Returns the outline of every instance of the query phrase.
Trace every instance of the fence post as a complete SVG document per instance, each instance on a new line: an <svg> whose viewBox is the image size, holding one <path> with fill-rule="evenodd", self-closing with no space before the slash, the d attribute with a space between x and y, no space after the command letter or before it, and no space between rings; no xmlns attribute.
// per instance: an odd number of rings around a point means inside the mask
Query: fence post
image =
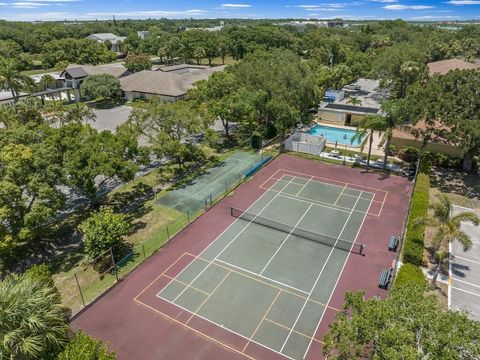
<svg viewBox="0 0 480 360"><path fill-rule="evenodd" d="M82 302L84 308L86 306L85 303L84 297L82 292L80 284L76 273L74 273L74 275L76 282L80 295Z"/></svg>
<svg viewBox="0 0 480 360"><path fill-rule="evenodd" d="M167 239L170 240L170 236L169 232L168 225L166 225Z"/></svg>
<svg viewBox="0 0 480 360"><path fill-rule="evenodd" d="M113 250L114 249L110 248L110 252L111 256L114 269L116 279L117 283L119 279L118 278L117 265L114 259Z"/></svg>
<svg viewBox="0 0 480 360"><path fill-rule="evenodd" d="M208 208L207 201L207 197L205 197L204 200L204 206L206 212Z"/></svg>
<svg viewBox="0 0 480 360"><path fill-rule="evenodd" d="M189 210L187 210L187 215L188 223L190 223L190 217Z"/></svg>
<svg viewBox="0 0 480 360"><path fill-rule="evenodd" d="M212 207L212 196L211 192L209 196L210 198L210 207Z"/></svg>
<svg viewBox="0 0 480 360"><path fill-rule="evenodd" d="M146 255L144 245L142 242L141 246L142 244L142 250L144 258L144 261L146 259Z"/></svg>

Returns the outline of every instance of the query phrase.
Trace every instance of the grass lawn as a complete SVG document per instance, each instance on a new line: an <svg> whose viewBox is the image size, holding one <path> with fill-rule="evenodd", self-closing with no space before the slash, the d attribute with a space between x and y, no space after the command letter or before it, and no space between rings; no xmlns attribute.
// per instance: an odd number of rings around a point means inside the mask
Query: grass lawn
<svg viewBox="0 0 480 360"><path fill-rule="evenodd" d="M57 71L53 68L49 69L39 69L27 70L20 72L24 75L29 76L43 74L54 72Z"/></svg>
<svg viewBox="0 0 480 360"><path fill-rule="evenodd" d="M175 173L176 165L163 167L131 182L109 193L105 202L108 205L121 209L131 217L133 227L132 232L124 238L131 249L124 259L115 259L119 265L117 269L118 277L123 277L161 247L174 235L180 231L193 219L201 215L203 210L195 214L188 215L174 209L160 205L157 200L166 194L171 188L194 178L217 162L210 162L194 171L173 186L168 183ZM115 283L116 277L113 270L100 275L93 266L85 264L82 249L79 248L55 258L50 265L56 285L62 296L63 303L76 313L83 307L77 284L77 279L82 291L85 303L89 303ZM69 220L72 229L88 214L88 210L83 214L72 214ZM232 149L217 156L220 162L239 149ZM164 183L168 185L156 194L153 189L161 187ZM214 150L204 147L207 155L213 154Z"/></svg>

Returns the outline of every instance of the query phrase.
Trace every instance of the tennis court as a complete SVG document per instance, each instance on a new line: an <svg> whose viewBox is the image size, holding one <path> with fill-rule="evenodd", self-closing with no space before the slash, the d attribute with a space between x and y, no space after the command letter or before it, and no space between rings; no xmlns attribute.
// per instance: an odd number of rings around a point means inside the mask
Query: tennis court
<svg viewBox="0 0 480 360"><path fill-rule="evenodd" d="M363 256L367 250L362 244L354 243L374 199L375 193L343 185L329 183L310 177L285 173L267 180L262 186L269 189L246 210L231 208L229 214L237 219L198 256L187 253L182 255L176 268L165 272L154 286L158 287L157 298L190 314L185 324L197 328L205 321L238 336L244 340L234 344L238 350L244 352L251 343L262 346L288 358L301 359L305 357L312 342L317 341L315 334L348 256Z"/></svg>
<svg viewBox="0 0 480 360"><path fill-rule="evenodd" d="M228 191L233 183L238 183L242 176L253 166L262 160L261 154L253 152L237 151L216 166L207 170L206 172L180 187L172 190L158 200L159 204L187 213L193 214L205 206L206 201L212 201L211 197Z"/></svg>
<svg viewBox="0 0 480 360"><path fill-rule="evenodd" d="M387 291L379 286L379 278L383 270L391 267L397 253L387 250L391 236L401 233L405 222L412 185L408 179L371 172L349 167L328 164L283 154L270 162L174 237L162 250L155 254L72 321L72 328L109 342L119 359L197 359L220 360L322 359L323 337L344 303L344 292L363 290L367 298L387 296Z"/></svg>

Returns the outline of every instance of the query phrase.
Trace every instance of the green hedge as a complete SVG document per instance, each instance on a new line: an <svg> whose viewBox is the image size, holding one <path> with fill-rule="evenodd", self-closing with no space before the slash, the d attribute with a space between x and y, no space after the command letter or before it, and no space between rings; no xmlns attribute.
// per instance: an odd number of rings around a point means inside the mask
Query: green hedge
<svg viewBox="0 0 480 360"><path fill-rule="evenodd" d="M415 265L406 263L401 266L395 279L394 286L413 283L424 286L426 284L424 275L421 269Z"/></svg>
<svg viewBox="0 0 480 360"><path fill-rule="evenodd" d="M406 263L410 263L416 265L420 265L423 263L424 241L424 235L425 227L421 225L414 226L414 220L421 217L425 217L427 215L429 204L429 191L430 185L429 176L424 173L420 173L417 178L417 181L414 190L407 227L407 230L405 240L403 247L403 261Z"/></svg>

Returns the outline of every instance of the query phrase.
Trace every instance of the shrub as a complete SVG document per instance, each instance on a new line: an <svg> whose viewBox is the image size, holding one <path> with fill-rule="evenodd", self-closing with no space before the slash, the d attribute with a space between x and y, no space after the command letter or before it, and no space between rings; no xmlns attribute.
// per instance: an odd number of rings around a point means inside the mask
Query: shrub
<svg viewBox="0 0 480 360"><path fill-rule="evenodd" d="M411 264L406 263L401 266L395 279L395 286L406 285L404 284L414 283L418 285L424 285L426 284L424 275L422 271L418 266Z"/></svg>
<svg viewBox="0 0 480 360"><path fill-rule="evenodd" d="M125 235L129 232L131 225L126 215L114 213L112 209L108 208L104 208L99 211L94 213L88 218L80 224L79 228L84 235L84 249L87 256L91 259L95 258L112 248L114 253L120 253L124 246L125 245L123 237Z"/></svg>
<svg viewBox="0 0 480 360"><path fill-rule="evenodd" d="M423 262L424 240L424 235L425 225L414 225L415 219L426 216L428 211L429 203L429 192L430 184L428 175L424 173L420 173L417 178L417 181L414 189L414 193L412 198L410 212L407 225L407 230L405 238L405 242L403 248L403 262L410 263L416 265L421 265Z"/></svg>
<svg viewBox="0 0 480 360"><path fill-rule="evenodd" d="M67 346L63 352L58 355L58 360L116 360L116 354L108 351L107 346L103 346L100 340L95 339L79 331Z"/></svg>

